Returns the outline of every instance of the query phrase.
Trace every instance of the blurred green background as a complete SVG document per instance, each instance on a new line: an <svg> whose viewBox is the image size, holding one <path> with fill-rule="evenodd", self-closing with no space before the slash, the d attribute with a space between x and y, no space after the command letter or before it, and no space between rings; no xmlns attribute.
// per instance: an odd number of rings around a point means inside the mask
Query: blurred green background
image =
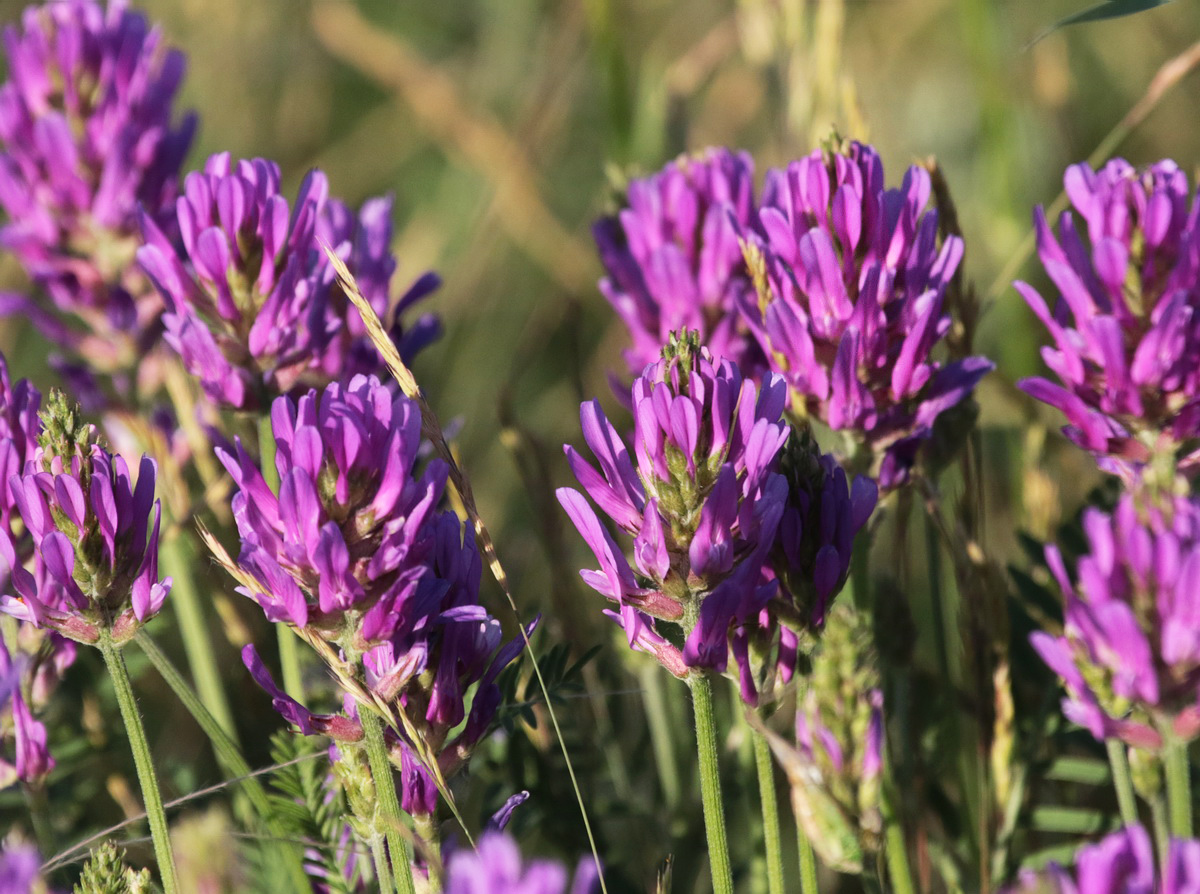
<svg viewBox="0 0 1200 894"><path fill-rule="evenodd" d="M1087 0L440 0L430 4L387 0L147 0L139 4L190 57L181 106L198 110L202 124L190 167L217 151L275 159L291 193L311 166L326 170L334 193L352 203L386 191L396 194L397 291L428 268L441 273L445 284L426 306L443 317L446 336L419 357L414 370L441 419L461 422L456 445L511 578L522 616L545 612L540 650L565 639L576 658L595 643L606 647L584 673L582 698L565 701L568 737L600 824L601 847L629 890L646 890L669 851L677 854L676 891L703 890L701 831L685 778L682 795L663 780L643 716L663 694L678 702L677 687L626 656L617 628L601 619L599 599L574 576L586 555L553 502L553 488L570 483L560 444L579 441L577 404L595 394L614 410L606 375L622 368L623 330L594 286L600 274L588 226L611 202L611 183L631 171L651 171L681 152L719 143L752 151L760 172L810 151L831 128L877 145L893 185L915 160L936 155L953 190L967 246L965 268L986 307L975 346L1000 367L980 388L987 545L999 562L1016 559L1018 527L1046 537L1099 480L1089 460L1063 448L1054 414L1037 410L1012 385L1038 370L1042 334L1014 291L999 278L1007 267L1040 284L1033 262L1017 263L1033 205L1056 199L1065 165L1084 159L1145 96L1157 71L1200 39L1200 5L1179 1L1135 16L1063 29L1029 45L1051 23L1084 7ZM472 794L478 816L500 805L508 786L533 786L536 796L515 820L540 849L577 856L587 847L545 724L513 735L529 748L492 746L476 773L492 787ZM1162 97L1117 149L1136 164L1172 156L1191 174L1200 155L1199 75L1188 75ZM175 795L214 780L199 733L179 734L190 723L164 691L149 691L146 703L158 709L159 747L177 769L169 787ZM243 730L257 764L266 762L265 735L277 726L228 646L228 682L240 703L260 709ZM42 370L46 349L11 322L0 334L17 376ZM687 713L677 704L668 711L687 761ZM500 617L512 617L490 579L486 598ZM733 779L727 785L731 804L754 798ZM13 21L23 4L3 0L0 18ZM231 592L228 582L210 574L208 585ZM6 262L6 286L21 284Z"/></svg>

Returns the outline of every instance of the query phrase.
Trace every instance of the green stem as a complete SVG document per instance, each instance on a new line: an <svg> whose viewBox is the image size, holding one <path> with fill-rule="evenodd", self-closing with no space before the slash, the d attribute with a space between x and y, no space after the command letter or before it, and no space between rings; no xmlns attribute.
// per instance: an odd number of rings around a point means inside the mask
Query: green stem
<svg viewBox="0 0 1200 894"><path fill-rule="evenodd" d="M133 755L145 806L164 894L176 894L179 890L169 836L169 830L149 747L123 657L115 644L105 634L98 644L111 677Z"/></svg>
<svg viewBox="0 0 1200 894"><path fill-rule="evenodd" d="M227 772L236 779L250 802L272 836L278 839L279 852L286 865L293 892L307 892L311 890L311 881L304 870L300 850L287 842L288 832L278 820L265 790L243 756L238 746L146 631L142 627L135 636L138 645L176 696L196 721L211 742L218 761Z"/></svg>
<svg viewBox="0 0 1200 894"><path fill-rule="evenodd" d="M714 894L733 894L732 870L727 841L718 763L718 755L711 679L705 671L698 671L689 677L695 719L702 801Z"/></svg>
<svg viewBox="0 0 1200 894"><path fill-rule="evenodd" d="M284 691L290 696L303 704L304 699L300 653L298 646L298 636L285 624L275 624ZM259 416L257 428L260 463L265 482L272 491L278 493L280 481L275 461L276 447L269 412Z"/></svg>
<svg viewBox="0 0 1200 894"><path fill-rule="evenodd" d="M819 894L817 862L813 847L806 834L803 827L797 818L797 840L800 871L800 884L802 894Z"/></svg>
<svg viewBox="0 0 1200 894"><path fill-rule="evenodd" d="M1162 794L1157 794L1150 800L1151 814L1154 830L1155 844L1158 852L1160 869L1165 877L1166 869L1168 863L1170 832L1166 806Z"/></svg>
<svg viewBox="0 0 1200 894"><path fill-rule="evenodd" d="M236 742L237 736L234 720L222 683L206 617L203 611L191 570L196 567L196 556L190 539L183 531L163 539L160 550L160 557L165 575L173 579L170 603L178 614L178 626L187 656L189 668L201 700L229 736Z"/></svg>
<svg viewBox="0 0 1200 894"><path fill-rule="evenodd" d="M914 894L915 889L908 860L907 845L902 820L895 804L894 779L889 755L885 749L885 775L883 804L885 831L885 854L892 891L896 894Z"/></svg>
<svg viewBox="0 0 1200 894"><path fill-rule="evenodd" d="M429 868L429 882L428 891L432 894L441 894L443 886L443 867L441 861L440 835L435 815L413 815L415 830L423 845L427 864Z"/></svg>
<svg viewBox="0 0 1200 894"><path fill-rule="evenodd" d="M1116 792L1119 810L1123 825L1127 827L1137 824L1138 820L1137 810L1128 757L1125 745L1119 739L1111 738L1106 741L1107 751Z"/></svg>
<svg viewBox="0 0 1200 894"><path fill-rule="evenodd" d="M383 825L392 872L399 894L415 894L411 856L407 843L401 832L403 825L401 810L397 797L392 765L387 752L382 722L374 712L361 704L358 711L360 721L363 728L365 745L376 794L378 816ZM381 892L388 889L381 887Z"/></svg>
<svg viewBox="0 0 1200 894"><path fill-rule="evenodd" d="M784 877L781 836L774 773L769 744L761 731L753 729L751 736L760 792L769 894L784 894Z"/></svg>
<svg viewBox="0 0 1200 894"><path fill-rule="evenodd" d="M372 835L369 843L376 872L376 876L381 894L389 894L396 889L387 855L383 836L377 833Z"/></svg>
<svg viewBox="0 0 1200 894"><path fill-rule="evenodd" d="M1190 772L1186 742L1173 739L1167 742L1164 757L1167 795L1171 835L1176 838L1187 839L1192 838L1192 811L1190 781Z"/></svg>

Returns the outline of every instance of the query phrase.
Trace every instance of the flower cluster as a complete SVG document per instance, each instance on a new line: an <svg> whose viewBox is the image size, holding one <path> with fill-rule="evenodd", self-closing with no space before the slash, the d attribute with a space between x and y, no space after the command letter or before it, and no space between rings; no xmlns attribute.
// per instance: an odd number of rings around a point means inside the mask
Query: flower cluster
<svg viewBox="0 0 1200 894"><path fill-rule="evenodd" d="M618 606L618 613L608 612L624 628L631 647L648 652L675 675L686 678L689 668L726 669L731 626L753 623L776 589L774 582L762 583L761 571L775 539L787 494L787 481L774 470L788 431L781 421L785 397L781 381L770 377L759 394L730 361L714 359L693 334L686 338L673 338L659 362L648 367L632 385L636 469L623 442L595 400L580 407L584 438L601 467L601 473L569 445L564 449L577 479L599 507L634 540L633 551L638 577L583 495L570 488L559 489L557 497L601 565L599 570L580 572L587 583ZM688 624L686 643L681 651L655 628L658 620ZM735 649L744 685L751 674L746 653Z"/></svg>
<svg viewBox="0 0 1200 894"><path fill-rule="evenodd" d="M1022 281L1014 285L1053 337L1054 345L1042 349L1043 360L1062 385L1037 377L1019 383L1026 392L1062 411L1070 424L1063 430L1073 442L1094 454L1107 470L1128 474L1157 454L1175 455L1200 434L1200 323L1195 312L1200 302L1200 229L1196 225L1198 205L1190 204L1187 177L1173 161L1161 161L1142 171L1117 158L1095 172L1086 163L1069 167L1063 181L1072 205L1087 224L1086 239L1069 212L1062 215L1057 238L1040 207L1033 213L1040 259L1061 300L1052 313L1039 292Z"/></svg>
<svg viewBox="0 0 1200 894"><path fill-rule="evenodd" d="M862 872L865 861L880 850L882 828L881 791L884 739L883 699L869 623L847 606L837 606L831 613L819 647L813 658L811 675L796 711L796 748L781 755L790 781L795 812L811 842L829 867L845 872Z"/></svg>
<svg viewBox="0 0 1200 894"><path fill-rule="evenodd" d="M516 844L510 837L499 832L489 832L481 838L475 850L457 849L448 861L445 894L594 894L600 890L599 879L594 862L586 858L581 861L569 886L568 871L559 864L548 860L524 861Z"/></svg>
<svg viewBox="0 0 1200 894"><path fill-rule="evenodd" d="M1090 551L1079 559L1074 584L1057 547L1047 547L1046 558L1066 597L1064 636L1055 637L1039 631L1031 636L1032 643L1049 666L1063 679L1068 694L1062 709L1070 720L1088 729L1098 739L1117 738L1140 748L1157 749L1165 737L1191 740L1200 734L1200 629L1196 623L1200 600L1195 584L1200 574L1200 504L1187 498L1166 499L1161 506L1125 494L1111 515L1089 508L1083 518Z"/></svg>
<svg viewBox="0 0 1200 894"><path fill-rule="evenodd" d="M952 325L943 302L963 254L962 240L952 235L939 240L937 211L926 209L932 188L928 171L914 166L907 171L900 189L885 189L883 168L878 154L870 147L854 142L843 151L819 151L768 173L754 228L745 230L746 252L757 291L742 306L744 318L759 341L773 371L786 379L792 412L801 418L812 417L852 438L854 455L844 458L858 467L872 469L885 491L903 483L939 415L964 400L993 365L983 357L967 357L942 364L930 354Z"/></svg>
<svg viewBox="0 0 1200 894"><path fill-rule="evenodd" d="M870 518L877 502L878 488L870 478L857 476L851 481L832 455L819 453L808 432L790 440L781 457L780 470L789 483L789 496L780 523L778 540L772 562L772 571L781 583L788 604L795 612L790 625L801 630L822 630L830 604L847 580L856 536Z"/></svg>
<svg viewBox="0 0 1200 894"><path fill-rule="evenodd" d="M389 285L396 263L391 254L391 199L368 200L356 216L329 195L326 176L316 169L308 174L291 209L280 191L280 171L274 163L261 159L233 162L227 152L210 158L202 171L189 174L175 208L181 243L177 245L148 217L143 219L147 244L137 251L138 262L166 299L166 339L217 404L245 410L263 409L274 396L378 371L381 364L359 317L351 308L324 249L328 245L356 276L364 295L381 317L389 313ZM406 332L399 319L402 312L437 287L438 277L428 274L418 280L392 311L391 335L407 358L438 335L437 319L427 316Z"/></svg>
<svg viewBox="0 0 1200 894"><path fill-rule="evenodd" d="M683 330L698 331L701 343L715 355L732 361L747 375L757 378L764 368L764 358L739 317L738 307L753 290L739 244L738 227L748 225L754 212L753 162L746 153L734 153L726 149L711 149L693 156L682 156L654 175L629 182L625 206L616 214L597 221L592 230L607 274L599 287L628 329L633 343L624 355L633 376L657 359L671 332Z"/></svg>
<svg viewBox="0 0 1200 894"><path fill-rule="evenodd" d="M239 591L258 602L270 620L292 625L313 643L329 643L322 654L355 700L400 706L446 775L459 766L493 721L501 697L495 678L521 651L521 638L502 646L500 624L478 603L481 563L476 547L452 511L438 509L446 481L446 465L433 459L419 475L414 473L420 446L420 413L415 401L393 394L374 377L356 376L346 385L333 384L299 398L279 397L270 414L277 447L278 495L267 486L261 470L239 443L236 456L220 452L239 489L232 506L243 544L237 565L227 566L242 584ZM343 715L313 715L278 690L250 645L243 656L254 677L273 695L278 711L303 732L326 734L349 743L363 734L352 701ZM402 755L404 790L414 803L430 804L436 794L406 744ZM469 717L465 704L473 690Z"/></svg>
<svg viewBox="0 0 1200 894"><path fill-rule="evenodd" d="M20 26L5 28L4 41L10 77L0 89L0 203L10 220L0 231L0 245L11 250L60 311L80 318L84 325L78 329L23 297L8 294L0 305L0 312L28 314L50 338L104 370L131 369L158 336L162 301L139 281L131 263L140 240L138 209L157 217L175 196L180 168L196 129L193 115L173 123L172 105L185 68L183 54L165 49L160 33L120 0L111 0L107 8L92 0L63 0L29 7Z"/></svg>
<svg viewBox="0 0 1200 894"><path fill-rule="evenodd" d="M1193 894L1200 889L1200 840L1171 839L1166 860L1165 875L1160 878L1149 835L1142 826L1132 826L1111 834L1096 844L1081 849L1077 854L1074 874L1057 864L1052 864L1041 872L1026 871L1022 874L1018 884L1009 890L1011 894Z"/></svg>
<svg viewBox="0 0 1200 894"><path fill-rule="evenodd" d="M159 506L155 498L155 463L143 455L136 483L124 459L103 449L93 426L83 423L60 392L52 392L43 416L38 448L21 473L9 478L9 492L34 549L34 572L13 560L18 551L10 532L0 531L0 554L9 565L8 595L0 596L0 610L37 627L45 627L80 643L95 644L104 636L119 644L131 638L138 628L159 612L171 585L170 579L158 580Z"/></svg>

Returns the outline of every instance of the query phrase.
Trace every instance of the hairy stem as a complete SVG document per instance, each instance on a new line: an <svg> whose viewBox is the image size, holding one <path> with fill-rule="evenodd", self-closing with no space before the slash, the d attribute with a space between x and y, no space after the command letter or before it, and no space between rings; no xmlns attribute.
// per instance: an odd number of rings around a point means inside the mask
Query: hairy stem
<svg viewBox="0 0 1200 894"><path fill-rule="evenodd" d="M759 785L763 822L763 828L767 867L768 894L785 894L781 835L773 765L768 742L760 730L752 730L751 737Z"/></svg>
<svg viewBox="0 0 1200 894"><path fill-rule="evenodd" d="M401 894L414 894L415 886L412 874L412 862L408 845L401 831L403 824L401 809L397 797L392 765L387 752L382 722L378 716L365 706L360 704L358 714L364 733L364 740L377 800L377 815L382 823L396 888Z"/></svg>
<svg viewBox="0 0 1200 894"><path fill-rule="evenodd" d="M714 894L733 894L732 870L728 847L719 774L716 730L711 679L705 671L699 671L689 677L695 719L702 801Z"/></svg>
<svg viewBox="0 0 1200 894"><path fill-rule="evenodd" d="M1119 810L1123 825L1127 827L1137 824L1138 820L1137 810L1126 746L1119 739L1108 739L1106 743L1107 751L1116 792Z"/></svg>
<svg viewBox="0 0 1200 894"><path fill-rule="evenodd" d="M1192 810L1190 780L1190 772L1186 742L1173 739L1167 742L1164 757L1167 795L1171 837L1187 839L1192 837Z"/></svg>
<svg viewBox="0 0 1200 894"><path fill-rule="evenodd" d="M133 755L145 806L164 894L178 894L179 890L169 836L169 829L149 747L124 660L118 648L106 635L98 644L111 677Z"/></svg>

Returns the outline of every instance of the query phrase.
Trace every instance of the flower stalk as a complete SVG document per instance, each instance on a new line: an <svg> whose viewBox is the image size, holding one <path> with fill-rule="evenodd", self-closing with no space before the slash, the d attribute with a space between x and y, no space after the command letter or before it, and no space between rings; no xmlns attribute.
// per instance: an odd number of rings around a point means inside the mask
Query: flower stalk
<svg viewBox="0 0 1200 894"><path fill-rule="evenodd" d="M758 779L763 820L764 843L766 855L768 888L769 894L785 894L781 836L774 773L769 744L761 732L755 730L750 733ZM809 894L809 889L805 888L805 894Z"/></svg>
<svg viewBox="0 0 1200 894"><path fill-rule="evenodd" d="M711 677L706 671L692 671L687 680L691 691L696 730L702 801L714 894L733 894L732 872L727 840L720 781Z"/></svg>
<svg viewBox="0 0 1200 894"><path fill-rule="evenodd" d="M169 835L169 829L149 747L124 660L119 649L108 635L104 635L98 643L114 688L132 751L142 793L164 894L178 894L179 889Z"/></svg>
<svg viewBox="0 0 1200 894"><path fill-rule="evenodd" d="M365 706L360 706L358 713L364 736L364 742L376 794L376 820L382 823L387 846L387 860L380 860L373 840L372 849L375 855L382 891L392 886L401 894L415 894L410 851L401 831L403 824L402 815L396 791L391 761L388 756L383 727L379 717ZM391 885L385 883L385 873L394 879Z"/></svg>

